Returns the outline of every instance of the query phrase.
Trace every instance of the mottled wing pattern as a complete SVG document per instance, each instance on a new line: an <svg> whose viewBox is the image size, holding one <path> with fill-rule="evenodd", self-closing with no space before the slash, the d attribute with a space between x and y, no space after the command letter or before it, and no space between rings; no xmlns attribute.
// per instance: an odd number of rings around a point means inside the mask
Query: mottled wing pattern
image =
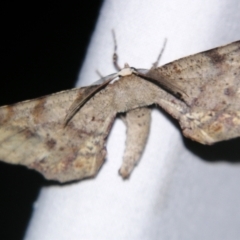
<svg viewBox="0 0 240 240"><path fill-rule="evenodd" d="M105 146L107 137L117 112L126 112L136 108L153 104L160 97L165 98L166 93L155 85L144 80L137 76L131 75L132 76L122 77L121 80L109 85L105 88L98 92L84 104L80 110L76 113L68 124L64 126L64 119L72 103L78 99L84 98L92 89L92 87L83 88L66 91L29 101L22 102L9 106L0 107L0 159L6 162L25 165L42 173L46 178L57 180L63 182L94 176L104 161L106 154ZM121 174L127 177L138 160L130 153L132 148L130 144L135 144L128 141L128 146L125 153L127 159L133 160L128 166L125 162L123 170ZM137 127L127 134L132 138L139 136L138 142L142 143L140 153L146 142L147 134L140 134L141 128ZM149 114L147 110L146 117L141 114L136 115L139 124L143 124L142 128L147 133L149 128ZM131 113L127 119L128 125L132 125L133 117Z"/></svg>
<svg viewBox="0 0 240 240"><path fill-rule="evenodd" d="M157 80L161 81L170 82L173 87L176 86L180 89L187 94L182 96L183 100L189 104L194 103L201 92L204 92L209 89L214 87L214 92L220 91L220 89L225 89L225 83L233 80L232 75L236 81L234 84L239 84L240 53L240 41L237 41L228 45L220 47L210 50L182 58L155 69L150 70L147 75ZM178 89L175 90L178 92Z"/></svg>
<svg viewBox="0 0 240 240"><path fill-rule="evenodd" d="M67 91L40 98L35 100L27 101L0 108L0 159L6 162L17 164L22 164L40 171L47 179L54 179L63 182L95 175L102 163L106 154L104 143L112 122L116 113L103 112L103 114L98 114L98 110L92 109L96 106L86 106L84 114L76 116L68 126L64 127L63 121L67 111L74 100L85 96L94 87L89 87Z"/></svg>
<svg viewBox="0 0 240 240"><path fill-rule="evenodd" d="M180 123L183 129L183 133L188 137L205 144L210 144L215 142L234 138L240 136L240 49L240 40L228 45L183 58L165 65L159 68L151 70L148 75L153 78L168 81L182 89L186 95L180 93L184 102L188 105L189 109L187 114L181 116Z"/></svg>
<svg viewBox="0 0 240 240"><path fill-rule="evenodd" d="M137 163L144 148L148 136L150 121L150 110L142 107L157 104L178 120L185 136L204 144L210 144L240 136L240 41L231 44L178 60L158 68L153 68L145 74L124 76L118 81L99 88L99 86L91 86L62 92L37 99L6 106L0 108L0 159L6 162L25 165L40 172L47 178L65 182L94 176L104 161L106 154L105 146L107 137L115 117L117 113L127 112L125 122L127 126L127 136L126 147L120 172L123 177L127 178ZM156 84L145 80L153 80L160 83L163 89ZM171 94L167 90L171 88Z"/></svg>

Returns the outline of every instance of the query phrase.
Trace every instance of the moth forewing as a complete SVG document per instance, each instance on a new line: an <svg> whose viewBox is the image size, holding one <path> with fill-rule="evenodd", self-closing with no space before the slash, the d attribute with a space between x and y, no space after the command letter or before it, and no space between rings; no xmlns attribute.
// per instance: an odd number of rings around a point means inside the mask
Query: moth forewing
<svg viewBox="0 0 240 240"><path fill-rule="evenodd" d="M151 77L158 79L157 76L166 77L173 84L177 84L187 94L182 96L182 98L188 107L187 113L182 115L179 120L185 136L204 144L212 144L216 142L233 138L240 136L239 129L240 117L239 119L240 105L239 91L240 85L240 40L233 43L177 60L173 62L152 70Z"/></svg>

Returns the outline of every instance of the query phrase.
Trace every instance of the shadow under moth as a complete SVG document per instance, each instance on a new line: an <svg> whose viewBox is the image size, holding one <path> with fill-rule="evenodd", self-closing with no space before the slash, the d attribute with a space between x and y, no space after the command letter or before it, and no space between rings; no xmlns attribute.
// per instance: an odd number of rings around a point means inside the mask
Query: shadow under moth
<svg viewBox="0 0 240 240"><path fill-rule="evenodd" d="M106 140L117 113L126 113L124 118L127 128L127 137L122 166L119 171L123 178L127 178L141 157L149 132L151 108L146 107L154 104L158 105L178 121L182 129L184 136L203 144L212 144L216 142L235 138L240 136L240 41L227 45L183 58L160 67L154 66L149 70L131 68L127 66L115 74L110 75L89 86L64 91L32 100L22 102L0 108L0 159L7 163L24 165L40 172L48 179L64 182L95 176L102 165L106 156Z"/></svg>

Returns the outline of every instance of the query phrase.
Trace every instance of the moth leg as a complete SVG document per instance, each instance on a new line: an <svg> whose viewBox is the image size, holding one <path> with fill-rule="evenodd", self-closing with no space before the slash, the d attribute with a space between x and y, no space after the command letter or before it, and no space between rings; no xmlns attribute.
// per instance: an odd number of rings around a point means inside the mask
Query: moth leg
<svg viewBox="0 0 240 240"><path fill-rule="evenodd" d="M102 79L105 77L99 72L101 71L97 70L95 71L98 76Z"/></svg>
<svg viewBox="0 0 240 240"><path fill-rule="evenodd" d="M166 46L167 40L168 39L165 39L161 50L157 58L156 62L154 62L151 68L152 69L156 69L158 66L161 58Z"/></svg>
<svg viewBox="0 0 240 240"><path fill-rule="evenodd" d="M137 108L126 113L126 115L123 119L127 127L127 134L126 145L124 154L123 158L123 162L120 169L119 170L119 174L124 178L128 178L130 175L133 169L138 162L141 156L146 144L146 142L148 138L150 126L151 116L151 109L149 108Z"/></svg>
<svg viewBox="0 0 240 240"><path fill-rule="evenodd" d="M114 47L113 60L113 64L116 70L119 71L122 69L119 65L118 62L117 48L117 44L116 37L114 30L112 30L112 34L114 43Z"/></svg>

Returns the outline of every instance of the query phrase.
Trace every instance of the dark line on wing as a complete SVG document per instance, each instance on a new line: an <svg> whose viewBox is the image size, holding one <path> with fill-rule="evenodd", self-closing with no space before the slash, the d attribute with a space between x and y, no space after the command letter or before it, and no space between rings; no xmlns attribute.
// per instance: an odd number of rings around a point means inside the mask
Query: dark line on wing
<svg viewBox="0 0 240 240"><path fill-rule="evenodd" d="M68 113L67 114L64 120L64 124L63 122L64 128L65 128L71 120L80 109L84 106L86 102L92 98L95 94L107 86L113 79L111 77L109 80L103 83L96 88L87 95L84 99L79 102L79 104L71 110L71 106L70 108L70 112ZM77 100L76 100L72 103L74 104Z"/></svg>
<svg viewBox="0 0 240 240"><path fill-rule="evenodd" d="M7 137L0 142L0 146L1 148L1 144L7 141L11 138L17 135L18 134L19 134L26 130L27 129L21 129L21 130L14 134Z"/></svg>
<svg viewBox="0 0 240 240"><path fill-rule="evenodd" d="M158 86L170 94L175 96L177 98L182 101L184 101L182 94L182 93L186 95L188 97L189 97L186 93L176 86L173 85L173 84L169 83L167 84L169 85L172 85L172 87L171 89L171 86L166 86L168 85L163 83L158 80L155 79L147 76L144 74L138 72L136 73L132 73L135 74L137 76L139 76L143 78L143 79L148 81ZM173 87L175 89L172 89Z"/></svg>

